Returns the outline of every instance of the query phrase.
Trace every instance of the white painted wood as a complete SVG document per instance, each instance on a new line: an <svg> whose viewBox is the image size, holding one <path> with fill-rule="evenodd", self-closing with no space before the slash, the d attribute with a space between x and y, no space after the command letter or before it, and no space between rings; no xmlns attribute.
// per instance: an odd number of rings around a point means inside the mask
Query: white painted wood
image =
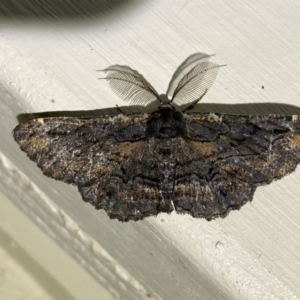
<svg viewBox="0 0 300 300"><path fill-rule="evenodd" d="M39 228L9 200L0 192L0 204L1 206L0 215L0 292L1 300L22 300L26 299L41 300L61 299L66 300L82 300L86 299L95 300L113 300L113 296L97 281L61 248L44 232Z"/></svg>
<svg viewBox="0 0 300 300"><path fill-rule="evenodd" d="M54 239L118 299L194 299L300 299L300 293L300 231L299 170L282 180L257 190L253 201L238 212L231 212L227 219L208 222L174 214L149 218L141 222L124 224L109 219L104 212L95 210L89 205L84 203L75 188L42 176L41 172L18 148L11 136L11 131L18 122L16 116L22 113L48 111L101 109L125 104L112 93L105 81L96 79L101 75L95 71L115 64L128 65L142 73L160 93L166 91L169 80L180 63L190 55L197 52L217 54L214 61L228 66L222 68L216 82L204 99L200 109L234 113L277 113L300 114L299 56L300 4L296 1L207 1L135 1L92 4L83 7L77 1L69 2L69 10L77 12L68 19L57 3L49 0L49 10L55 14L53 18L39 12L39 17L17 15L14 19L0 20L0 107L1 113L0 152L0 190ZM38 10L38 6L30 8L35 14Z"/></svg>

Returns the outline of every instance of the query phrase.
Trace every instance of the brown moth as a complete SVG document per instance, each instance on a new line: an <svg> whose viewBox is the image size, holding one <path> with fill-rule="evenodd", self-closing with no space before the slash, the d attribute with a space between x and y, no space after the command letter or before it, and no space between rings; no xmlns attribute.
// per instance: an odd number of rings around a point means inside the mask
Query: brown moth
<svg viewBox="0 0 300 300"><path fill-rule="evenodd" d="M188 112L206 93L215 79L220 66L214 63L200 61L180 79L171 99L165 102L147 81L135 71L127 67L114 66L107 69L106 79L114 92L123 99L132 103L146 105L157 103L157 108L151 113L105 115L100 117L86 118L60 117L40 118L20 124L14 129L13 136L22 149L41 169L46 176L77 186L83 200L90 203L97 209L104 209L111 218L116 218L121 221L138 220L164 212L170 213L174 210L179 213L187 213L194 217L211 220L217 217L225 217L232 209L238 209L253 198L253 194L258 186L265 185L294 171L300 160L300 127L299 116L265 115L236 115L213 113Z"/></svg>

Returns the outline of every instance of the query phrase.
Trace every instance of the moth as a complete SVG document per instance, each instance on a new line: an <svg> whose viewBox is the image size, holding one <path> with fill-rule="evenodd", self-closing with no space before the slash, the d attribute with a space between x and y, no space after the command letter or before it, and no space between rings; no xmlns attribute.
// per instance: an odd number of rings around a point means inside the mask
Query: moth
<svg viewBox="0 0 300 300"><path fill-rule="evenodd" d="M114 66L106 69L106 79L114 92L123 100L144 106L157 105L152 113L106 115L88 118L59 117L39 118L18 125L13 132L14 138L21 148L38 166L46 176L77 186L83 200L90 203L97 209L104 209L110 218L115 218L121 221L138 220L164 212L170 214L173 210L181 214L189 214L193 217L211 220L219 217L224 218L230 211L239 209L246 203L252 200L256 187L268 184L294 171L300 159L300 133L299 116L267 115L235 115L215 113L197 113L190 110L202 99L216 78L220 65L207 61L198 61L180 78L171 98L164 100L140 74L128 67Z"/></svg>

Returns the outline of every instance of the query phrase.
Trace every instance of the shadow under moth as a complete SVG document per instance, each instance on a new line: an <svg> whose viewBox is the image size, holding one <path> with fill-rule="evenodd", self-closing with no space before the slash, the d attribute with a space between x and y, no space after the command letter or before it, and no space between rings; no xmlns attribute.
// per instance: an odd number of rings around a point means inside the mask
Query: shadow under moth
<svg viewBox="0 0 300 300"><path fill-rule="evenodd" d="M106 79L114 92L122 99L136 105L157 105L152 113L106 115L88 118L62 117L38 118L18 125L13 132L14 138L21 148L38 166L46 176L77 186L83 200L90 203L97 209L104 209L111 218L116 218L121 221L138 220L164 212L170 213L174 210L178 213L186 213L196 218L211 220L217 217L224 217L232 210L238 209L253 198L253 194L258 186L265 185L294 171L300 159L300 133L299 116L267 115L235 115L215 113L199 113L190 111L204 96L214 81L220 66L212 62L199 60L193 63L189 70L179 79L170 99L164 100L140 74L128 67L113 66L106 69Z"/></svg>

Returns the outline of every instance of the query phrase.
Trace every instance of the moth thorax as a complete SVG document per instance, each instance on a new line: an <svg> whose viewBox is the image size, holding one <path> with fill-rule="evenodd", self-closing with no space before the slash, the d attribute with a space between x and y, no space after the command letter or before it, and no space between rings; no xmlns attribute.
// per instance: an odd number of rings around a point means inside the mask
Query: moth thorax
<svg viewBox="0 0 300 300"><path fill-rule="evenodd" d="M161 137L165 136L168 137L173 136L177 134L177 130L174 127L166 125L167 126L164 126L160 127L159 133Z"/></svg>
<svg viewBox="0 0 300 300"><path fill-rule="evenodd" d="M159 132L159 137L163 138L166 137L178 137L180 134L180 129L182 122L181 118L181 114L171 109L162 109L161 112L160 117L158 121L159 129L158 134Z"/></svg>

